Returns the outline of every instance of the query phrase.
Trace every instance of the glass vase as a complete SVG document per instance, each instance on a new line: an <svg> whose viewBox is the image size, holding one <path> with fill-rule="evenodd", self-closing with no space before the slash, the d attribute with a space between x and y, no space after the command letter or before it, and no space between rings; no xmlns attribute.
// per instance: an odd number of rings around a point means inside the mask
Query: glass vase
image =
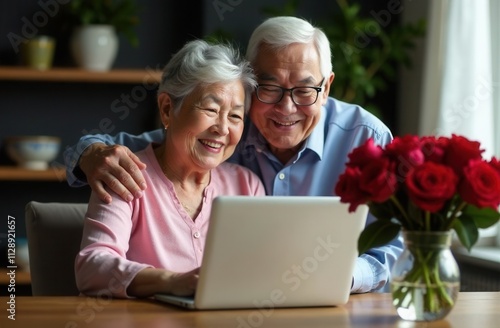
<svg viewBox="0 0 500 328"><path fill-rule="evenodd" d="M391 290L393 302L398 314L402 319L414 321L432 321L442 319L451 311L455 304L460 288L460 274L458 265L450 249L452 235L452 231L425 232L417 231L403 231L404 245L405 247L402 254L395 263L391 273Z"/></svg>

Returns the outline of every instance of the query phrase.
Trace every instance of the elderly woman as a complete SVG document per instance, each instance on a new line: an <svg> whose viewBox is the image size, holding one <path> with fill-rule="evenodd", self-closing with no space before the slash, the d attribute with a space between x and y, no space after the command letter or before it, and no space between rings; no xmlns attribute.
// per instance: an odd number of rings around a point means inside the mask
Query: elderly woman
<svg viewBox="0 0 500 328"><path fill-rule="evenodd" d="M82 293L89 295L102 295L118 297L146 297L159 293L168 293L176 295L189 295L195 292L205 241L212 201L217 195L264 195L264 188L258 177L246 168L223 162L231 156L242 134L244 117L250 105L251 93L256 83L249 63L241 59L234 49L221 45L211 45L199 40L187 43L166 65L159 90L158 101L161 120L165 128L165 136L162 144L151 144L144 150L136 154L147 166L143 172L148 186L142 197L128 202L113 194L113 203L105 204L96 194L92 192L86 217L81 247L75 263L77 286Z"/></svg>

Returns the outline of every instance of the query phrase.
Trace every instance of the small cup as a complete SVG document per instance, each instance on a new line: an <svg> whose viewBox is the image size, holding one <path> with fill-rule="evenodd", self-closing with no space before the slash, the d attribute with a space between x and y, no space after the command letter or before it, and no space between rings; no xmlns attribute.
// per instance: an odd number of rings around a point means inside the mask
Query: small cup
<svg viewBox="0 0 500 328"><path fill-rule="evenodd" d="M24 64L29 67L40 70L46 70L51 68L52 64L55 46L55 40L53 37L41 35L29 40L24 44L23 50L23 54Z"/></svg>

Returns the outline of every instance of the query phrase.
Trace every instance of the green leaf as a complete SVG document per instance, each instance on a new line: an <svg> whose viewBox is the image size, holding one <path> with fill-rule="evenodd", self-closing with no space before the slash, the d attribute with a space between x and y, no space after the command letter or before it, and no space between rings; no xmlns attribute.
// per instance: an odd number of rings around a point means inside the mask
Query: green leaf
<svg viewBox="0 0 500 328"><path fill-rule="evenodd" d="M492 208L479 208L473 205L468 204L462 212L462 215L460 216L460 220L466 217L471 219L474 221L477 228L482 228L482 229L490 227L500 221L500 213Z"/></svg>
<svg viewBox="0 0 500 328"><path fill-rule="evenodd" d="M384 221L377 220L372 223L365 228L360 235L358 242L358 251L360 255L372 248L384 245L388 243L397 236L401 228L401 225L393 223L394 222L384 220Z"/></svg>
<svg viewBox="0 0 500 328"><path fill-rule="evenodd" d="M389 202L378 203L372 202L369 204L370 212L371 214L381 221L390 221L394 215L391 205Z"/></svg>
<svg viewBox="0 0 500 328"><path fill-rule="evenodd" d="M343 7L343 12L346 18L350 18L351 19L357 17L361 7L357 4L352 4L351 6Z"/></svg>
<svg viewBox="0 0 500 328"><path fill-rule="evenodd" d="M455 231L462 245L470 251L473 245L477 242L479 234L478 229L474 221L471 217L462 215L459 219L455 220L452 227Z"/></svg>

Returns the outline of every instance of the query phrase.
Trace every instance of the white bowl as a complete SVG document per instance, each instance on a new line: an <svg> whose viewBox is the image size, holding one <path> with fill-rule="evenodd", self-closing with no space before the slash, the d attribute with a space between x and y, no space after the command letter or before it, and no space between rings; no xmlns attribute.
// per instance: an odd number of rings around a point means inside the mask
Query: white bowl
<svg viewBox="0 0 500 328"><path fill-rule="evenodd" d="M47 136L17 136L8 138L5 140L7 155L20 166L24 168L36 170L43 170L48 169L49 163L55 159L59 153L61 141L59 137Z"/></svg>

